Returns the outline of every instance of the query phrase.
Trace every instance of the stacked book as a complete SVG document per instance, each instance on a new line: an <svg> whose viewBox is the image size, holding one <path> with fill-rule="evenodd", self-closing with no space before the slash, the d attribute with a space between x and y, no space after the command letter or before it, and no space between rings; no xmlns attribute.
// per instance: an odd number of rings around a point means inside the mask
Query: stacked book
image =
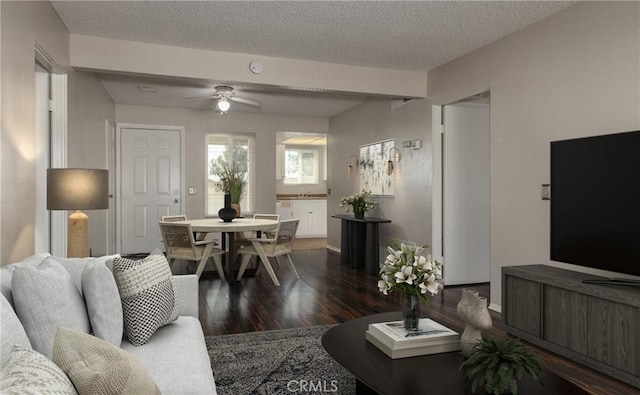
<svg viewBox="0 0 640 395"><path fill-rule="evenodd" d="M370 324L366 333L366 339L382 351L392 359L456 351L460 350L459 334L456 332L430 319L420 319L419 326L417 331L407 331L404 327L403 321L399 321Z"/></svg>

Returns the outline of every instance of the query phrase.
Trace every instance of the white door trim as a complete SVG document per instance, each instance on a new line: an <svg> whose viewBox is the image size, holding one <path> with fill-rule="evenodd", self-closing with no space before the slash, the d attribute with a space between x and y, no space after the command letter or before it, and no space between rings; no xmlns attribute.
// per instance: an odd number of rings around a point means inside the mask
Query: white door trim
<svg viewBox="0 0 640 395"><path fill-rule="evenodd" d="M52 74L52 93L53 109L51 115L51 168L67 168L67 130L68 126L67 109L67 74ZM51 254L55 256L66 257L67 251L67 212L53 210L51 213Z"/></svg>
<svg viewBox="0 0 640 395"><path fill-rule="evenodd" d="M117 123L116 142L115 187L116 215L116 253L121 253L122 249L122 205L118 203L121 201L121 153L122 129L145 129L168 130L178 130L180 133L180 192L180 211L183 215L186 210L185 203L186 195L185 191L186 175L185 134L185 130L184 126L159 125L127 123Z"/></svg>
<svg viewBox="0 0 640 395"><path fill-rule="evenodd" d="M57 65L42 46L37 42L34 43L35 60L51 73L51 101L52 103L50 128L51 132L48 145L49 153L49 166L52 168L67 168L67 130L68 126L67 111L68 90L67 81L67 76L64 72L64 69ZM49 211L50 215L49 235L50 243L50 253L55 256L66 257L67 239L67 211ZM46 187L46 174L45 177L45 189Z"/></svg>
<svg viewBox="0 0 640 395"><path fill-rule="evenodd" d="M115 147L116 136L115 127L109 119L105 119L105 156L106 160L105 167L109 172L109 207L107 211L105 229L106 241L106 255L114 254L116 249L115 244L115 231L117 223L116 210L117 203L115 197L115 181L116 177L115 162Z"/></svg>
<svg viewBox="0 0 640 395"><path fill-rule="evenodd" d="M444 263L443 250L443 200L442 157L442 135L443 131L442 118L442 106L432 105L432 145L433 149L432 158L433 161L432 166L433 171L432 178L433 185L432 206L432 243L431 248L433 257L439 262Z"/></svg>
<svg viewBox="0 0 640 395"><path fill-rule="evenodd" d="M36 140L35 145L35 218L34 241L34 252L38 253L45 252L50 252L50 212L46 209L47 197L47 189L46 176L50 161L51 109L51 72L44 67L40 62L36 62L35 73L34 72L36 90L35 111Z"/></svg>

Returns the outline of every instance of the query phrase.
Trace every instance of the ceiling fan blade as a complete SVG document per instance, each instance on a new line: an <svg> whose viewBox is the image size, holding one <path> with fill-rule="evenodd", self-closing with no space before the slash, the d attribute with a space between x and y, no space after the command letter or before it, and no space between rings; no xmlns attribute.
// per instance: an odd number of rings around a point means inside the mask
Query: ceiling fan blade
<svg viewBox="0 0 640 395"><path fill-rule="evenodd" d="M200 100L211 99L215 99L219 96L215 95L210 95L206 96L189 97L185 97L182 99L187 100Z"/></svg>
<svg viewBox="0 0 640 395"><path fill-rule="evenodd" d="M240 103L260 108L262 106L262 102L255 100L240 97L234 96L233 96L229 98L229 100Z"/></svg>

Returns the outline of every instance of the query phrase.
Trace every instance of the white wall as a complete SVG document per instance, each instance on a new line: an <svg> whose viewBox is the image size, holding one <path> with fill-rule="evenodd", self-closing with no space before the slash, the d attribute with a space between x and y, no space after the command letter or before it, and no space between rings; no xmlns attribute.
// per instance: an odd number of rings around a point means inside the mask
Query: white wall
<svg viewBox="0 0 640 395"><path fill-rule="evenodd" d="M328 133L328 119L321 117L305 117L233 111L224 116L212 110L195 110L172 108L124 105L116 104L116 118L118 123L131 123L151 125L185 126L186 178L185 187L197 187L198 195L186 195L186 215L190 218L201 218L205 216L206 167L206 156L205 137L207 132L230 133L256 133L256 192L256 212L275 212L276 190L276 132L280 130L293 130L314 133Z"/></svg>
<svg viewBox="0 0 640 395"><path fill-rule="evenodd" d="M443 278L446 285L482 283L490 281L490 105L486 103L473 103L466 102L444 106L444 111L443 178L443 215L444 263Z"/></svg>
<svg viewBox="0 0 640 395"><path fill-rule="evenodd" d="M395 193L394 197L385 197L375 198L379 205L368 216L392 219L392 223L380 225L380 243L382 248L388 245L392 238L424 244L431 244L432 163L431 128L431 111L427 100L415 100L392 109L390 102L381 100L369 102L331 118L328 140L328 166L330 195L327 202L328 220L328 245L340 249L340 220L329 216L338 213L343 213L345 209L339 207L341 197L359 192L358 170L355 166L352 178L347 178L347 166L354 161L350 156L359 154L359 146L393 138L401 154L401 161L396 164ZM423 145L421 151L402 147L402 140L423 139Z"/></svg>
<svg viewBox="0 0 640 395"><path fill-rule="evenodd" d="M491 303L501 305L501 267L510 265L547 264L605 275L609 273L549 261L549 202L540 199L540 185L549 182L550 166L549 143L556 140L640 129L640 2L584 2L569 8L526 29L431 71L428 77L428 96L433 104L445 104L490 87L491 94Z"/></svg>

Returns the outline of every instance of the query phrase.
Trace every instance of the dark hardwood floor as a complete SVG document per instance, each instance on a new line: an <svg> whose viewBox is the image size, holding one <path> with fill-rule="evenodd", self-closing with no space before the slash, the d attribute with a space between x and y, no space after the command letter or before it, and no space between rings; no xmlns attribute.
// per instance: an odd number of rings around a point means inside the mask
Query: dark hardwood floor
<svg viewBox="0 0 640 395"><path fill-rule="evenodd" d="M200 319L206 336L341 323L354 318L376 313L399 311L403 295L392 294L386 297L377 290L377 276L339 264L339 255L323 249L294 251L292 257L300 276L299 280L295 279L287 265L275 269L282 286L275 287L266 273L231 284L222 282L216 277L203 275L200 281ZM547 368L575 383L593 394L639 394L639 390L578 364L534 347L543 359ZM464 324L456 313L456 306L461 296L461 287L447 287L438 295L431 297L430 306L422 305L422 314L435 319L461 333ZM500 314L492 311L494 326L488 333L493 336L504 335L501 325ZM489 284L474 284L466 287L475 289L488 298L490 294Z"/></svg>

